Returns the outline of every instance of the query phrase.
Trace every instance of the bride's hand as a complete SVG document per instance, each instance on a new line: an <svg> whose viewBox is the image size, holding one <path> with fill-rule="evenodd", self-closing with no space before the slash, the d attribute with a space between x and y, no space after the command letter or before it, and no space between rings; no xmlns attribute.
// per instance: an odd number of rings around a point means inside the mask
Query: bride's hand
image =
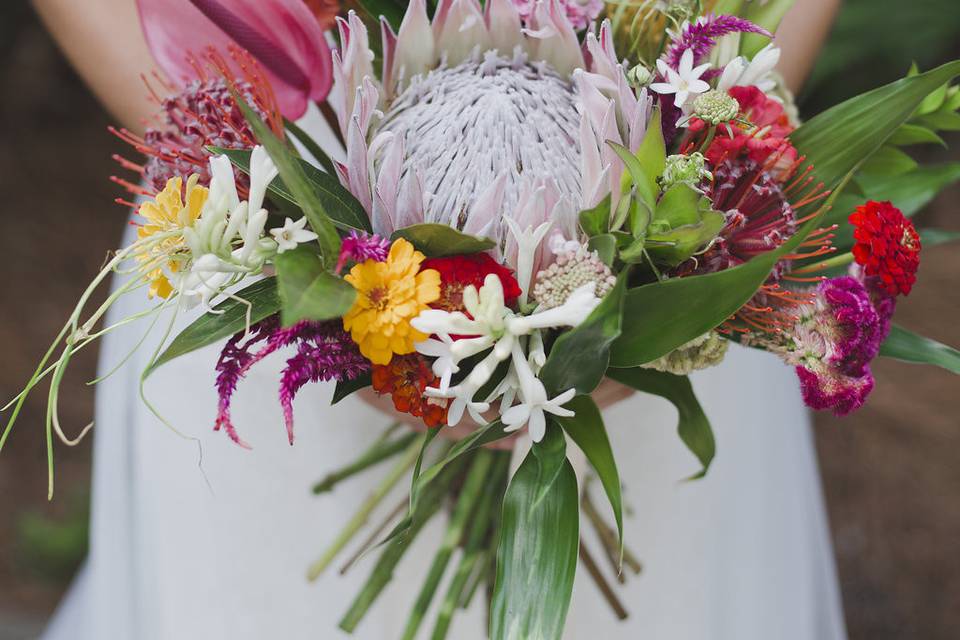
<svg viewBox="0 0 960 640"><path fill-rule="evenodd" d="M359 397L369 405L418 431L425 431L427 428L420 418L396 411L390 396L379 394L369 387L363 389L358 392ZM629 397L635 392L631 389L615 381L605 378L592 394L595 401L601 409L607 408ZM441 427L440 436L456 441L468 436L481 426L466 414L457 426L451 427ZM488 445L490 448L508 450L514 446L517 436L516 434ZM489 421L495 420L498 416L496 409L491 409L483 416Z"/></svg>

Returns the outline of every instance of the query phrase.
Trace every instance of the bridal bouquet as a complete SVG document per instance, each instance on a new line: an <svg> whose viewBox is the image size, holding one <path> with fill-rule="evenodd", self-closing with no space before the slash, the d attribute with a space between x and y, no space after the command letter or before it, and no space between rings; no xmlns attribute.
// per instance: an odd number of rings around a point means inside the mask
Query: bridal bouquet
<svg viewBox="0 0 960 640"><path fill-rule="evenodd" d="M6 436L27 393L45 378L51 379L47 431L69 443L57 416L57 390L72 354L119 325L145 316L166 322L196 306L204 313L156 352L142 378L177 356L226 339L211 379L220 395L214 427L242 447L243 416L231 415L231 396L246 373L274 351L287 354L278 389L288 439L294 443L294 398L307 382L336 381L333 403L368 386L425 426L425 434L390 430L356 461L320 482L318 493L389 457L398 463L309 573L316 578L344 548L395 483L412 468L409 495L357 552L378 555L369 580L340 625L352 631L383 589L412 539L432 516L449 506L449 526L401 638L415 637L435 596L442 599L431 637L445 638L453 614L486 583L491 638L560 638L579 557L619 614L626 614L578 532L582 508L615 571L639 567L623 541L623 507L616 460L592 393L606 379L666 398L678 408L680 438L707 471L715 451L714 437L686 376L721 362L731 341L772 352L795 370L806 404L842 415L861 407L874 386L870 362L881 354L960 371L960 352L890 324L898 296L910 294L923 246L950 239L945 231L917 231L909 217L943 185L917 177L924 170L900 147L940 140L937 130L958 128L960 61L908 77L845 102L801 124L790 94L775 71L780 54L772 34L790 2L651 0L606 4L600 0L359 0L350 11L329 0L139 0L146 36L164 73L150 81L163 118L142 137L116 130L147 160L120 162L142 176L135 181L116 180L137 194L137 241L117 251L90 286L15 405ZM609 501L609 517L594 506L567 457L575 448L581 451ZM153 308L109 327L99 325L111 303L131 293L155 300ZM308 111L322 115L340 146L324 148L295 122ZM510 452L486 447L519 432L525 455L511 474ZM113 273L122 278L102 305L91 304L95 289ZM462 421L476 427L458 442L436 437ZM445 593L436 593L455 556Z"/></svg>

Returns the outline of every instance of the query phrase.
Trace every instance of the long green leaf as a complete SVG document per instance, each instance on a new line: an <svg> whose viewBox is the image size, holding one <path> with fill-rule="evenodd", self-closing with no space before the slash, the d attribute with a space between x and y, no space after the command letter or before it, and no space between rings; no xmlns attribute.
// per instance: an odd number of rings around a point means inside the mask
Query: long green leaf
<svg viewBox="0 0 960 640"><path fill-rule="evenodd" d="M338 228L345 231L355 230L370 232L372 228L367 215L359 201L331 175L319 170L298 157L298 162L333 223ZM237 150L209 147L210 152L228 157L233 165L249 175L250 150ZM269 193L299 208L296 198L280 177L272 181L268 189Z"/></svg>
<svg viewBox="0 0 960 640"><path fill-rule="evenodd" d="M290 326L302 320L320 321L339 318L349 311L356 298L356 291L348 282L326 270L315 250L308 246L302 245L293 250L278 254L275 260L280 297L282 305L281 312L284 326Z"/></svg>
<svg viewBox="0 0 960 640"><path fill-rule="evenodd" d="M317 234L324 267L331 270L336 263L339 254L340 240L335 228L324 207L306 178L303 167L291 151L286 142L275 135L239 94L234 93L235 100L255 135L259 143L263 145L279 172L279 176L290 190L313 230Z"/></svg>
<svg viewBox="0 0 960 640"><path fill-rule="evenodd" d="M740 12L741 16L766 29L771 33L775 32L784 16L796 0L769 0L765 2L748 2ZM759 34L748 34L741 35L740 54L752 59L754 55L770 42L769 38Z"/></svg>
<svg viewBox="0 0 960 640"><path fill-rule="evenodd" d="M293 122L285 119L283 124L287 130L317 161L328 175L335 175L335 168L333 163L329 156L310 135Z"/></svg>
<svg viewBox="0 0 960 640"><path fill-rule="evenodd" d="M266 278L256 282L236 293L230 298L216 305L213 311L206 313L192 323L179 334L143 375L144 379L162 365L178 357L212 344L237 333L246 330L248 317L251 325L279 312L280 304L275 278Z"/></svg>
<svg viewBox="0 0 960 640"><path fill-rule="evenodd" d="M420 223L398 230L391 237L391 241L401 237L407 240L428 257L439 257L477 253L490 250L496 244L490 239L465 234L447 225L432 223Z"/></svg>
<svg viewBox="0 0 960 640"><path fill-rule="evenodd" d="M695 479L705 476L716 453L716 445L711 426L699 402L687 377L641 368L632 369L615 369L610 371L610 377L634 389L660 396L674 404L678 412L678 432L681 439L702 464L702 470L690 478Z"/></svg>
<svg viewBox="0 0 960 640"><path fill-rule="evenodd" d="M843 176L879 149L913 114L924 98L960 73L960 61L954 61L927 72L902 79L848 100L829 109L809 120L790 135L791 141L814 167L817 177L829 188L839 183Z"/></svg>
<svg viewBox="0 0 960 640"><path fill-rule="evenodd" d="M610 357L610 347L620 335L626 289L627 275L626 271L619 276L617 283L596 308L579 326L562 334L552 346L549 356L540 373L540 377L550 395L555 395L574 387L579 394L588 394L598 386L606 372Z"/></svg>
<svg viewBox="0 0 960 640"><path fill-rule="evenodd" d="M952 347L914 333L897 325L893 325L890 334L881 346L880 355L912 363L934 365L956 374L960 374L960 351Z"/></svg>
<svg viewBox="0 0 960 640"><path fill-rule="evenodd" d="M576 477L563 449L544 442L549 439L564 438L558 427L550 425L545 441L534 446L514 476L505 496L497 561L496 577L490 611L490 636L492 640L560 640L572 592L579 546L579 509Z"/></svg>
<svg viewBox="0 0 960 640"><path fill-rule="evenodd" d="M606 493L615 517L622 554L624 537L623 532L622 499L620 477L612 449L599 408L588 394L573 399L566 407L576 412L573 417L556 418L557 422L584 453L596 472Z"/></svg>
<svg viewBox="0 0 960 640"><path fill-rule="evenodd" d="M925 248L960 240L960 232L933 228L919 229L919 233L922 245Z"/></svg>

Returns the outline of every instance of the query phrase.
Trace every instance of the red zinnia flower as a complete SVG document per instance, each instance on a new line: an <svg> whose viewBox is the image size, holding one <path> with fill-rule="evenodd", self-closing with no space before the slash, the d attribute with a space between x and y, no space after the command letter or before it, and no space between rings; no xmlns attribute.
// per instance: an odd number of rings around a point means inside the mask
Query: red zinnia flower
<svg viewBox="0 0 960 640"><path fill-rule="evenodd" d="M915 280L921 247L920 239L913 225L901 212L889 202L868 201L849 216L849 222L855 226L854 236L856 243L852 250L856 262L862 265L867 276L877 276L881 284L890 295L909 294Z"/></svg>
<svg viewBox="0 0 960 640"><path fill-rule="evenodd" d="M519 297L521 290L511 271L485 253L426 259L422 264L422 269L435 269L440 273L441 283L440 298L431 304L432 307L449 311L463 311L462 300L462 293L465 286L472 285L479 289L483 284L485 277L490 274L496 274L500 280L504 290L505 304L510 305Z"/></svg>
<svg viewBox="0 0 960 640"><path fill-rule="evenodd" d="M391 395L396 410L422 418L427 427L438 427L446 425L448 400L425 397L424 392L427 387L438 387L440 380L435 376L427 359L416 353L402 355L394 355L388 365L374 365L372 369L372 387L377 393Z"/></svg>

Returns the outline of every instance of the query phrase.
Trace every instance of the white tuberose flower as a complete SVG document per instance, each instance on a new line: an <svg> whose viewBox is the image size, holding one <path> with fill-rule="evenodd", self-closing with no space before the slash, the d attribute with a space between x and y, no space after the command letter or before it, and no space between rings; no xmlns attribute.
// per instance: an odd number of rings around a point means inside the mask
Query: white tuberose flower
<svg viewBox="0 0 960 640"><path fill-rule="evenodd" d="M283 227L270 229L270 232L277 243L277 252L282 253L288 250L294 249L301 243L309 242L318 238L317 234L312 231L305 229L307 222L306 216L301 218L295 222L290 218L286 217Z"/></svg>
<svg viewBox="0 0 960 640"><path fill-rule="evenodd" d="M780 50L771 43L759 51L749 63L739 56L730 61L724 68L723 72L717 84L717 91L726 92L733 87L754 85L767 94L776 87L777 83L771 74L780 59Z"/></svg>
<svg viewBox="0 0 960 640"><path fill-rule="evenodd" d="M519 344L515 343L512 352L514 370L518 379L522 398L520 403L504 411L501 418L505 426L505 431L515 431L528 423L531 439L535 442L541 441L545 434L546 426L545 412L564 417L574 416L574 412L562 406L576 395L576 389L569 389L551 399L548 398L544 385L534 374Z"/></svg>
<svg viewBox="0 0 960 640"><path fill-rule="evenodd" d="M710 89L710 85L699 77L712 65L705 63L693 68L693 51L689 48L683 52L677 71L673 69L662 60L657 59L657 67L660 73L667 81L650 84L650 89L661 94L675 94L674 105L682 109L691 96L695 96L704 93Z"/></svg>

